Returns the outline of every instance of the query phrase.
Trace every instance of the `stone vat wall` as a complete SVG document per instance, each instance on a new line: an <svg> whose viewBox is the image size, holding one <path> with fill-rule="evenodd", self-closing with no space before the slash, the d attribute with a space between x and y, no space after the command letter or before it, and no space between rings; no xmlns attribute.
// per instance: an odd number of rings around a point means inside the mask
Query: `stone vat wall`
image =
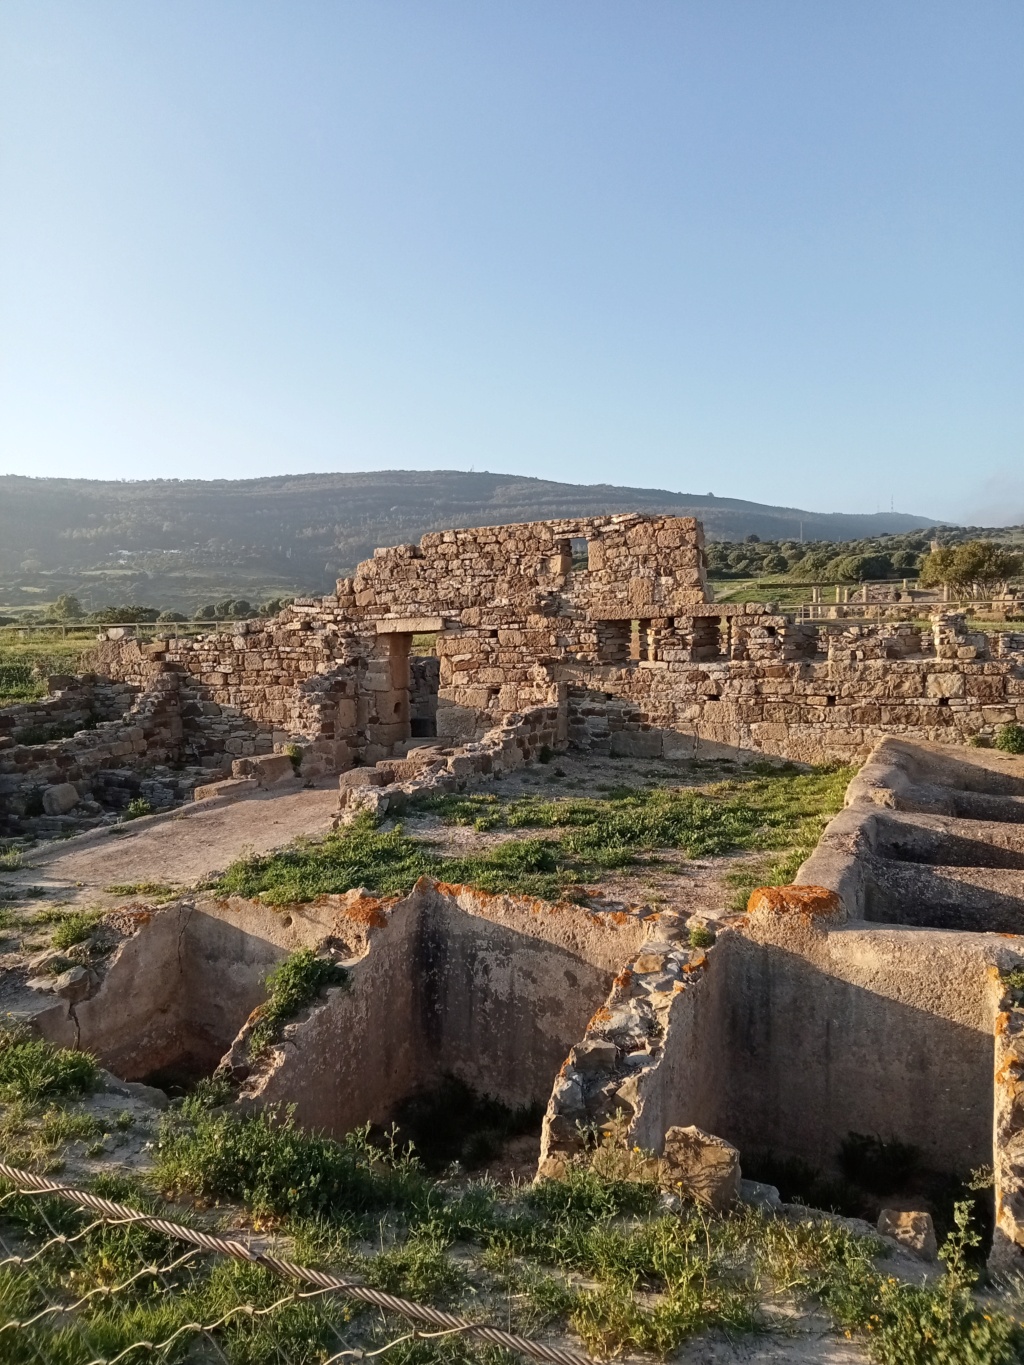
<svg viewBox="0 0 1024 1365"><path fill-rule="evenodd" d="M593 912L510 896L490 896L462 887L448 887L424 878L404 901L375 903L369 950L350 972L350 988L331 991L327 1000L286 1030L284 1040L255 1070L243 1090L243 1103L294 1102L300 1122L340 1133L367 1121L386 1122L399 1100L450 1073L511 1106L547 1101L555 1077L573 1042L583 1034L588 1016L604 1001L617 968L646 936L649 928L637 914Z"/></svg>

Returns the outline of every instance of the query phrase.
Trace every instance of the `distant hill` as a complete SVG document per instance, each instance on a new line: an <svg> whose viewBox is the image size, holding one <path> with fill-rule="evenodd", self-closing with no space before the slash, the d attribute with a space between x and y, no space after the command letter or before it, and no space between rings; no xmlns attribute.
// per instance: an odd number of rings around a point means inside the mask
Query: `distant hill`
<svg viewBox="0 0 1024 1365"><path fill-rule="evenodd" d="M375 473L317 474L231 481L155 480L120 482L0 476L0 568L4 599L28 603L34 594L96 590L104 601L133 600L186 607L211 594L246 591L253 599L279 592L324 592L378 546L417 540L426 530L629 511L660 512L700 517L710 539L737 540L754 533L763 539L856 539L929 527L933 519L902 514L823 514L739 500L608 485L576 485L509 475L447 471L388 471Z"/></svg>

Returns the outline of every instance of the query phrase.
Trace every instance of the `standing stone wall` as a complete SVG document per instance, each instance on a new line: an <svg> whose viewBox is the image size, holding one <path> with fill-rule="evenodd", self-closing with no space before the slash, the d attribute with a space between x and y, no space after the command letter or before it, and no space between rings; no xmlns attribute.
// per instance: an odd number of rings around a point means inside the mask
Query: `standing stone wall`
<svg viewBox="0 0 1024 1365"><path fill-rule="evenodd" d="M175 693L179 727L170 761L215 773L231 761L302 744L304 775L387 760L409 739L429 735L460 744L478 740L513 714L556 707L561 731L582 748L673 758L716 746L803 760L856 759L886 734L951 743L992 736L1001 724L1024 720L1024 634L975 632L963 616L940 610L929 623L903 619L875 623L796 620L769 604L714 604L707 589L701 524L693 519L628 515L434 532L417 544L379 550L329 597L298 600L272 620L236 623L230 630L192 638L107 641L97 651L94 668L109 679L143 692ZM84 743L76 736L51 753L0 758L0 801L4 764L19 766L19 791L36 760L50 764L40 782L55 781L51 768L76 764ZM119 766L147 767L164 742L145 738L139 755L115 754ZM416 635L433 635L435 658L426 665L413 650Z"/></svg>

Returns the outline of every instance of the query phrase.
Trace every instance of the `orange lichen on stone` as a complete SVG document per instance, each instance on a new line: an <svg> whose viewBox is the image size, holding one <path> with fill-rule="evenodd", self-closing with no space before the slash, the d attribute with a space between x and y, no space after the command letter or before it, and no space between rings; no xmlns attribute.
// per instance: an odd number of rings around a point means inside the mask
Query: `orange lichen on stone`
<svg viewBox="0 0 1024 1365"><path fill-rule="evenodd" d="M1005 1032L1008 1027L1010 1020L1010 1012L1002 1011L997 1016L995 1023L995 1034L998 1036Z"/></svg>
<svg viewBox="0 0 1024 1365"><path fill-rule="evenodd" d="M343 914L350 920L369 928L384 928L388 922L386 911L394 902L367 896L359 899L344 907Z"/></svg>
<svg viewBox="0 0 1024 1365"><path fill-rule="evenodd" d="M612 1017L611 1011L605 1006L601 1006L594 1014L588 1024L587 1029L599 1026L609 1021Z"/></svg>
<svg viewBox="0 0 1024 1365"><path fill-rule="evenodd" d="M682 969L684 973L690 973L702 970L706 968L708 964L708 959L706 955L702 954L699 958L683 964Z"/></svg>
<svg viewBox="0 0 1024 1365"><path fill-rule="evenodd" d="M756 889L750 896L747 906L747 913L763 911L779 914L797 913L815 917L827 917L837 914L842 908L842 901L836 892L824 887L805 885L786 885L777 887L764 887Z"/></svg>
<svg viewBox="0 0 1024 1365"><path fill-rule="evenodd" d="M627 967L619 975L614 978L613 986L617 989L625 990L631 988L633 977L633 973L631 969Z"/></svg>

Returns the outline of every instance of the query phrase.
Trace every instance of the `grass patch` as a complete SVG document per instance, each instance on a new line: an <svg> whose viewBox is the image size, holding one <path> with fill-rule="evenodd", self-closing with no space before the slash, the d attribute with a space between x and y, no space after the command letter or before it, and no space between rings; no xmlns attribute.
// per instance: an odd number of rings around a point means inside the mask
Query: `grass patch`
<svg viewBox="0 0 1024 1365"><path fill-rule="evenodd" d="M0 851L0 871L15 871L21 868L23 861L23 854L20 848L14 847L7 847Z"/></svg>
<svg viewBox="0 0 1024 1365"><path fill-rule="evenodd" d="M318 957L312 949L306 948L294 952L269 973L266 979L268 998L256 1011L257 1019L249 1035L250 1056L257 1056L279 1037L281 1028L286 1021L317 998L327 986L347 985L347 974L344 968L330 959Z"/></svg>
<svg viewBox="0 0 1024 1365"><path fill-rule="evenodd" d="M817 1299L878 1365L1007 1365L1018 1359L1024 1339L1007 1300L978 1307L969 1255L975 1236L963 1205L943 1250L944 1276L929 1286L906 1285L879 1271L873 1260L881 1245L820 1218L788 1219L742 1206L721 1217L689 1204L677 1215L662 1215L655 1185L603 1177L580 1160L563 1179L524 1189L432 1180L409 1150L373 1144L364 1130L337 1141L298 1130L285 1114L217 1115L192 1098L163 1119L155 1176L162 1190L212 1203L236 1202L268 1232L285 1232L299 1262L349 1269L386 1290L493 1316L495 1300L512 1330L575 1333L591 1354L670 1356L689 1338L715 1327L737 1334L768 1326L760 1307L768 1298ZM160 1341L185 1322L214 1321L235 1305L287 1302L266 1319L238 1315L216 1329L216 1342L231 1363L283 1359L310 1365L324 1358L324 1315L345 1308L343 1345L353 1347L401 1335L394 1321L371 1327L334 1299L297 1302L259 1270L198 1257L176 1273L170 1288L144 1276L128 1294L94 1298L71 1319L45 1318L16 1337L13 1360L58 1359L77 1365L142 1340ZM27 1317L51 1300L66 1300L174 1258L181 1249L136 1226L95 1228L73 1245L55 1245L29 1268L13 1267L0 1283L0 1318ZM62 1233L82 1232L90 1215L21 1198L0 1204L3 1234L30 1250L53 1236L41 1213ZM479 1360L487 1354L455 1338L416 1343L408 1365ZM97 1191L156 1212L160 1204L109 1176L95 1184ZM368 1239L380 1244L375 1255L356 1250ZM439 1344L444 1354L418 1353Z"/></svg>
<svg viewBox="0 0 1024 1365"><path fill-rule="evenodd" d="M54 930L51 938L52 946L60 951L89 940L98 922L103 918L104 910L89 910L87 911L74 911L63 917Z"/></svg>
<svg viewBox="0 0 1024 1365"><path fill-rule="evenodd" d="M839 808L853 769L828 766L806 772L786 765L695 790L674 788L614 789L603 799L526 797L504 802L492 794L434 797L420 807L439 813L444 820L486 830L559 830L555 837L512 838L475 855L444 857L427 841L407 835L400 827L388 832L377 828L368 814L319 843L302 842L275 854L242 860L230 865L215 890L283 905L362 887L383 895L404 895L422 874L444 881L470 884L493 893L511 892L555 900L607 870L627 867L659 848L679 849L690 857L704 857L751 849L780 851L778 876L798 866L816 842L826 822Z"/></svg>
<svg viewBox="0 0 1024 1365"><path fill-rule="evenodd" d="M127 884L114 884L104 887L105 894L123 897L145 896L151 900L168 901L175 898L179 893L179 888L169 884L150 882L139 882Z"/></svg>
<svg viewBox="0 0 1024 1365"><path fill-rule="evenodd" d="M0 632L0 707L40 699L47 694L45 678L50 675L76 673L81 671L83 657L95 642L59 642L51 638L44 642L24 640L15 632Z"/></svg>
<svg viewBox="0 0 1024 1365"><path fill-rule="evenodd" d="M21 1100L32 1101L55 1096L78 1096L91 1092L97 1082L98 1070L95 1061L88 1053L55 1047L42 1039L32 1038L25 1029L15 1026L0 1027L0 1101Z"/></svg>

